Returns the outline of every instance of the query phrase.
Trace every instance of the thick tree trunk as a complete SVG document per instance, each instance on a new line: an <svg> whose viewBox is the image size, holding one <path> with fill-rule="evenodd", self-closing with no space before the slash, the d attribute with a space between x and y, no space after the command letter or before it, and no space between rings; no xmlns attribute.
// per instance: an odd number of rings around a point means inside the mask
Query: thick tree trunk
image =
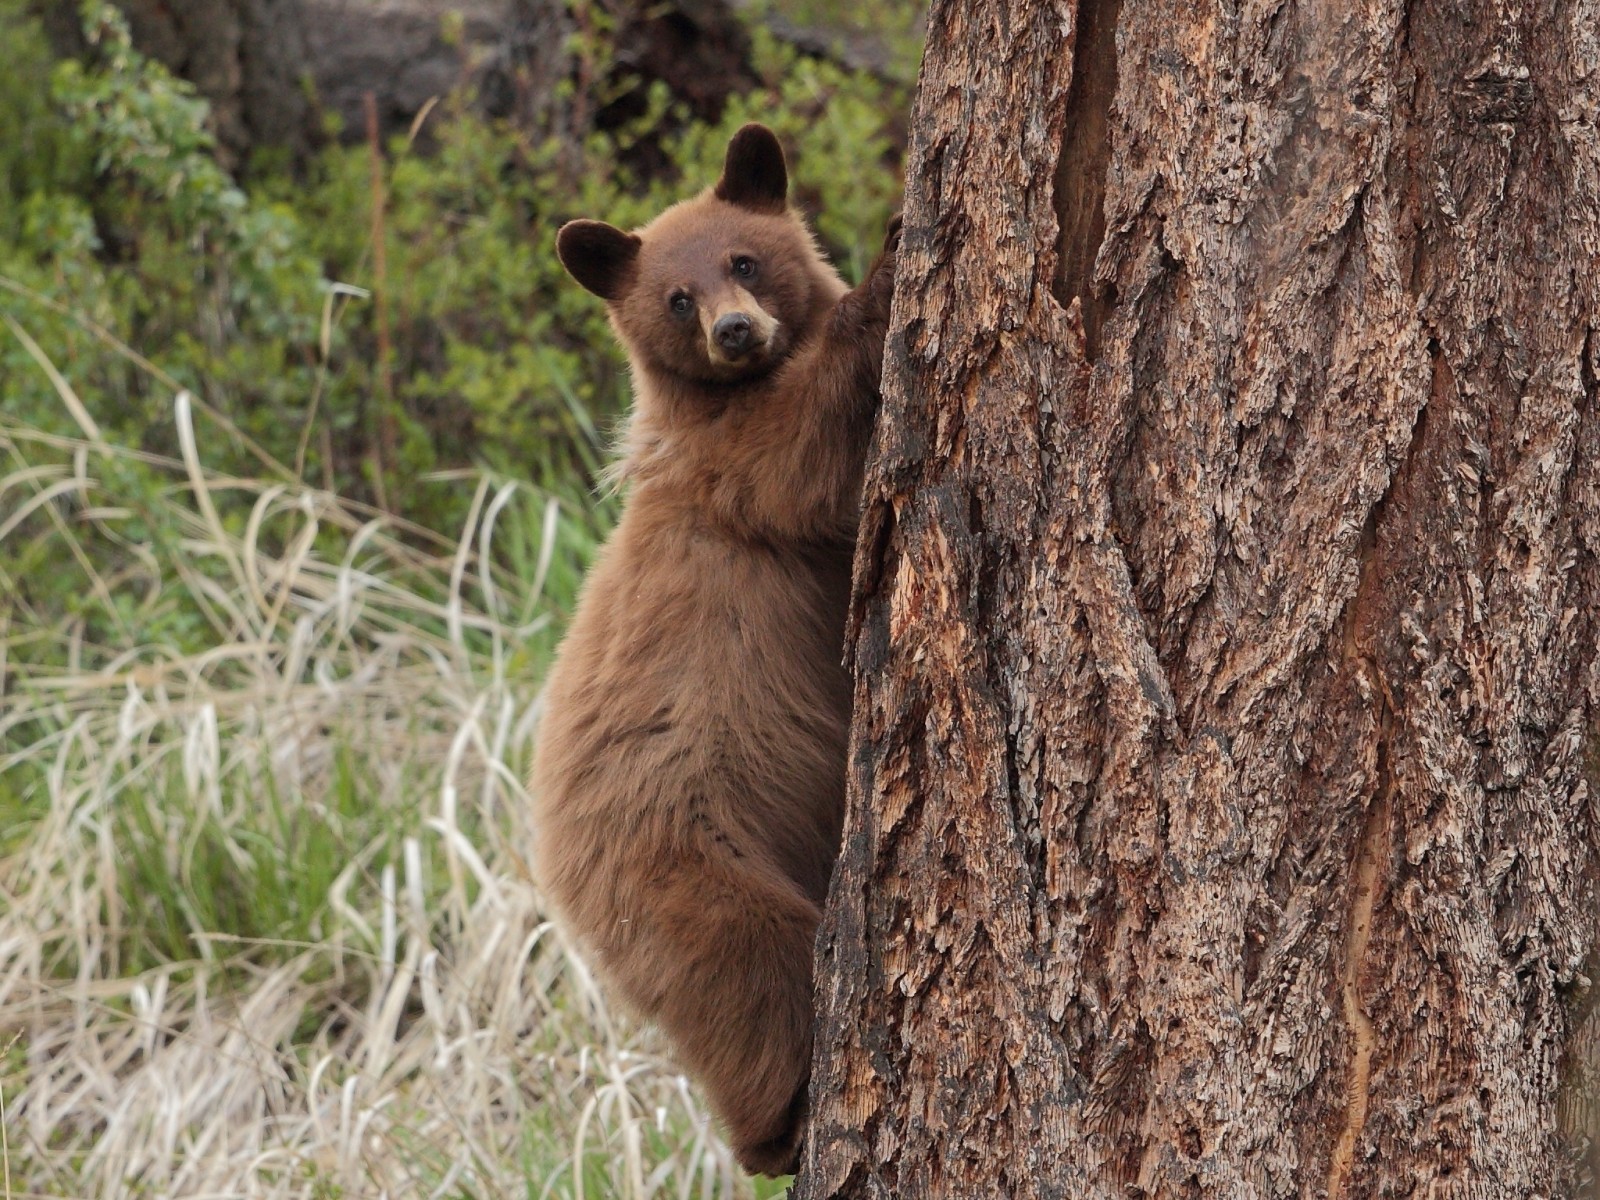
<svg viewBox="0 0 1600 1200"><path fill-rule="evenodd" d="M868 480L852 647L858 676L851 809L823 936L813 1126L799 1192L803 1197L1558 1197L1576 1193L1596 943L1597 793L1600 789L1600 474L1596 254L1600 249L1600 8L1591 0L1314 0L1310 2L953 0L935 5L912 132L905 228L877 461Z"/></svg>

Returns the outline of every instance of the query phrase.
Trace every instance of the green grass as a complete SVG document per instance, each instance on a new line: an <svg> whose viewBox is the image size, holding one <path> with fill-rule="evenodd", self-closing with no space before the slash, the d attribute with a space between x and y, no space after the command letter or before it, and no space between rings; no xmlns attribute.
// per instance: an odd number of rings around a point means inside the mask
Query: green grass
<svg viewBox="0 0 1600 1200"><path fill-rule="evenodd" d="M204 449L228 434L183 397L173 397L172 460L115 443L88 422L72 437L0 417L0 562L8 572L54 563L77 602L63 612L12 602L0 614L0 1090L5 1112L3 1196L166 1196L750 1197L781 1193L740 1174L693 1091L647 1034L615 1016L545 911L529 878L526 773L541 674L608 514L571 485L547 489L464 472L434 482L463 489L464 527L436 535L288 478L246 479L209 470ZM85 409L68 379L58 379L64 413Z"/></svg>

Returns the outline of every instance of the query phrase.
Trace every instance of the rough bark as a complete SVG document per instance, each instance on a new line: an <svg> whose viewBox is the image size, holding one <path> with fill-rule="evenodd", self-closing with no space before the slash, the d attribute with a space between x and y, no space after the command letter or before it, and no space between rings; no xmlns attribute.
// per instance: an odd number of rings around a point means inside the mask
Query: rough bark
<svg viewBox="0 0 1600 1200"><path fill-rule="evenodd" d="M813 1121L801 1197L1556 1197L1576 1194L1593 1026L1600 653L1600 473L1596 253L1600 248L1600 6L1593 0L1311 0L1307 3L1118 0L949 0L935 5L912 128L903 248L857 572L852 658L858 673L849 819L822 935Z"/></svg>

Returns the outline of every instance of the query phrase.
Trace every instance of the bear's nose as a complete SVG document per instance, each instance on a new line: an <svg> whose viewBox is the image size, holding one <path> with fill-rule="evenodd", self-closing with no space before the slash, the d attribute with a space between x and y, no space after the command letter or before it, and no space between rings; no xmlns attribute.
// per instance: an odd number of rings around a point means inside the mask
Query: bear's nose
<svg viewBox="0 0 1600 1200"><path fill-rule="evenodd" d="M722 316L714 323L712 331L714 339L721 350L730 357L738 357L750 349L753 327L750 318L741 311Z"/></svg>

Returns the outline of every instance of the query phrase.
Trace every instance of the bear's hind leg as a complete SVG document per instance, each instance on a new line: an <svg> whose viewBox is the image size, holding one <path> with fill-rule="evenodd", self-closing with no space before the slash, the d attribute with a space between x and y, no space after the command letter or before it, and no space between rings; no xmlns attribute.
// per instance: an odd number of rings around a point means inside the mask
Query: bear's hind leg
<svg viewBox="0 0 1600 1200"><path fill-rule="evenodd" d="M779 1176L794 1173L798 1168L801 1145L807 1129L809 1114L809 1071L796 1089L786 1116L786 1126L776 1138L763 1142L734 1142L735 1154L742 1166L753 1174Z"/></svg>
<svg viewBox="0 0 1600 1200"><path fill-rule="evenodd" d="M651 942L622 967L627 989L670 1038L682 1063L702 1086L743 1167L759 1174L784 1174L793 1171L804 1130L812 1038L812 958L820 910L790 881L762 863L697 862L691 860L655 881L650 908L637 932Z"/></svg>

